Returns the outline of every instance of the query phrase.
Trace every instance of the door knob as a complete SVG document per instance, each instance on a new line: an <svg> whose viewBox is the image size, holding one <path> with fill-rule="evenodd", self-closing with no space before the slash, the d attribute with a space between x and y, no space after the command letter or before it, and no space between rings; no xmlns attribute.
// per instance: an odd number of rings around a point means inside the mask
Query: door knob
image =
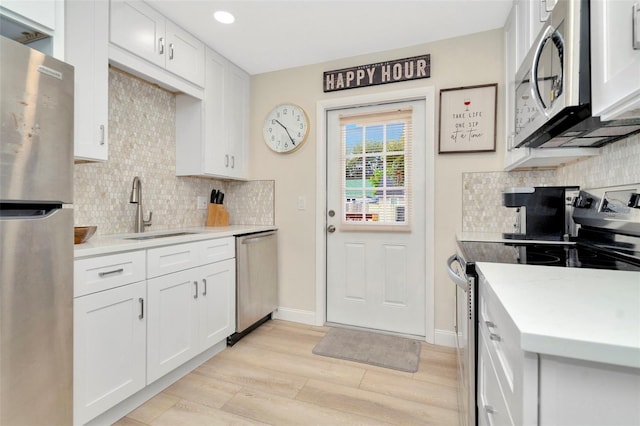
<svg viewBox="0 0 640 426"><path fill-rule="evenodd" d="M331 233L335 232L336 229L334 225L329 225L327 229L328 232Z"/></svg>

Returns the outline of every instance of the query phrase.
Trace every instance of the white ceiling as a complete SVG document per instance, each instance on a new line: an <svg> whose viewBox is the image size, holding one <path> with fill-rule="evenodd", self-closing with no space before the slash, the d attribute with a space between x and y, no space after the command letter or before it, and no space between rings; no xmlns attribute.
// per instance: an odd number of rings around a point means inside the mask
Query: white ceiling
<svg viewBox="0 0 640 426"><path fill-rule="evenodd" d="M288 0L283 1L261 0L146 0L157 10L251 74L257 74L348 57L410 46L503 27L513 0ZM220 24L211 17L216 10L225 10L233 13L237 21L230 25Z"/></svg>

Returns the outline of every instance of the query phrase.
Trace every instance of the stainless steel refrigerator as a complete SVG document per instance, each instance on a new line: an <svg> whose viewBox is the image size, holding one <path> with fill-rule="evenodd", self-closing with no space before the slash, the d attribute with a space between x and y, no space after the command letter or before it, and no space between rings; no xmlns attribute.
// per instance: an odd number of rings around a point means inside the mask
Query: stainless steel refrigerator
<svg viewBox="0 0 640 426"><path fill-rule="evenodd" d="M0 37L0 356L0 425L71 425L73 420L73 211L70 205L73 197L73 67L6 38Z"/></svg>

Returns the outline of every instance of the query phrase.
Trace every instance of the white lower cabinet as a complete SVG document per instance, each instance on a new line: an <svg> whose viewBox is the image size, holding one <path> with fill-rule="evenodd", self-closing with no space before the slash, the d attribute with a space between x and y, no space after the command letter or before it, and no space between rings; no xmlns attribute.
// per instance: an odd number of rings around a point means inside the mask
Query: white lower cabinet
<svg viewBox="0 0 640 426"><path fill-rule="evenodd" d="M235 261L231 259L154 278L148 281L149 318L148 333L147 383L151 383L206 349L219 342L234 332L235 326Z"/></svg>
<svg viewBox="0 0 640 426"><path fill-rule="evenodd" d="M638 397L640 393L640 369L529 352L522 350L520 334L508 313L484 277L480 274L478 304L478 335L477 404L479 425L562 426L640 425L640 408Z"/></svg>
<svg viewBox="0 0 640 426"><path fill-rule="evenodd" d="M74 424L83 424L145 387L146 341L146 319L145 315L146 281L139 282L79 297L74 300Z"/></svg>
<svg viewBox="0 0 640 426"><path fill-rule="evenodd" d="M86 258L76 260L74 267L74 424L82 425L102 414L158 379L215 345L222 342L235 331L235 238L228 237Z"/></svg>

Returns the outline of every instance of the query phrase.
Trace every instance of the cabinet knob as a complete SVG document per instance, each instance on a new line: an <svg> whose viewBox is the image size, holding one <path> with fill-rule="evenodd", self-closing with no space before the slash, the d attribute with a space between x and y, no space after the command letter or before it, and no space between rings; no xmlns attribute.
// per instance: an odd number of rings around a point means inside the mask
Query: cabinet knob
<svg viewBox="0 0 640 426"><path fill-rule="evenodd" d="M484 405L485 412L489 414L495 414L496 412L496 411L492 406L488 405Z"/></svg>
<svg viewBox="0 0 640 426"><path fill-rule="evenodd" d="M490 340L497 341L499 341L498 342L502 340L500 336L499 335L494 333L490 333Z"/></svg>
<svg viewBox="0 0 640 426"><path fill-rule="evenodd" d="M492 321L486 320L488 321L485 321L486 326L489 328L496 328L495 322L494 324Z"/></svg>

